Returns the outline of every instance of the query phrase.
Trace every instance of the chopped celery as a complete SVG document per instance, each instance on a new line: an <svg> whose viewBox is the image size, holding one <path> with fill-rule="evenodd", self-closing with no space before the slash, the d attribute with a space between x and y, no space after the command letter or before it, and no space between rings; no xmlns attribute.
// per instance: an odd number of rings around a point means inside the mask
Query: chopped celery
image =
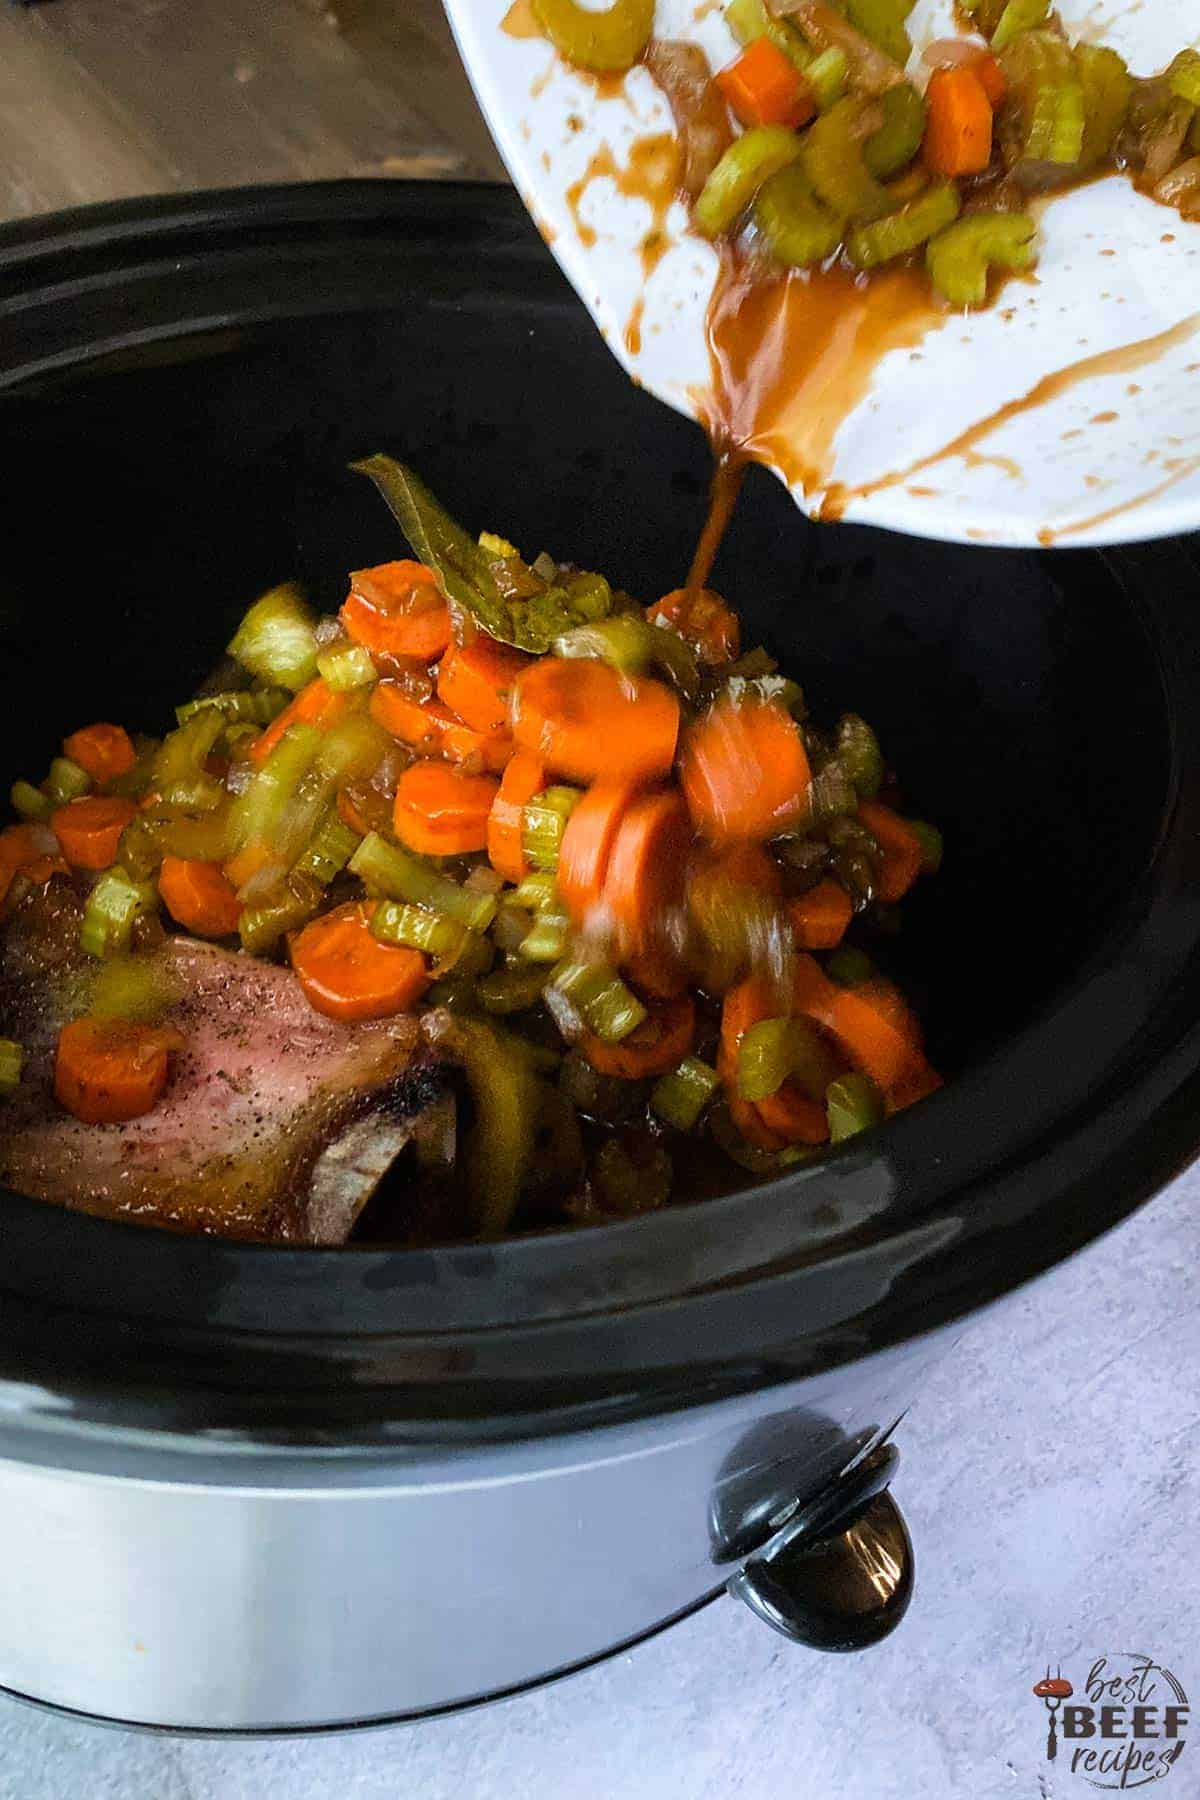
<svg viewBox="0 0 1200 1800"><path fill-rule="evenodd" d="M516 889L506 896L506 904L536 912L561 913L561 905L553 872L536 872L525 876Z"/></svg>
<svg viewBox="0 0 1200 1800"><path fill-rule="evenodd" d="M597 623L575 627L554 640L553 653L560 658L602 660L626 674L638 674L648 666L652 647L649 640L652 628L639 616L632 613L612 615Z"/></svg>
<svg viewBox="0 0 1200 1800"><path fill-rule="evenodd" d="M564 955L567 943L569 923L566 916L549 912L541 912L535 916L531 929L519 945L517 954L521 960L533 963L557 963Z"/></svg>
<svg viewBox="0 0 1200 1800"><path fill-rule="evenodd" d="M120 954L128 949L134 924L141 917L149 915L157 909L158 895L152 882L136 880L119 864L100 874L86 901L80 928L79 946L90 956L101 959Z"/></svg>
<svg viewBox="0 0 1200 1800"><path fill-rule="evenodd" d="M336 692L347 691L370 685L378 679L378 673L369 652L362 646L351 643L338 643L320 652L317 657L317 670L329 689Z"/></svg>
<svg viewBox="0 0 1200 1800"><path fill-rule="evenodd" d="M1003 50L1020 34L1044 25L1050 10L1050 0L1008 0L991 37L993 51Z"/></svg>
<svg viewBox="0 0 1200 1800"><path fill-rule="evenodd" d="M1189 50L1183 52L1174 60L1169 75L1169 87L1172 94L1194 107L1200 107L1200 52Z"/></svg>
<svg viewBox="0 0 1200 1800"><path fill-rule="evenodd" d="M266 954L274 950L284 935L299 928L315 915L324 897L324 891L317 882L293 873L259 904L245 908L240 915L238 929L242 947L252 954Z"/></svg>
<svg viewBox="0 0 1200 1800"><path fill-rule="evenodd" d="M563 962L555 969L551 978L553 986L566 998L583 1019L588 1029L607 1043L616 1043L628 1036L647 1016L646 1008L612 969L596 964Z"/></svg>
<svg viewBox="0 0 1200 1800"><path fill-rule="evenodd" d="M823 1100L829 1083L837 1074L837 1064L812 1025L800 1018L777 1018L761 1021L745 1033L738 1050L737 1082L739 1097L749 1101L769 1099L788 1079L796 1079L809 1097Z"/></svg>
<svg viewBox="0 0 1200 1800"><path fill-rule="evenodd" d="M234 802L231 818L231 840L239 850L253 843L274 843L281 835L291 807L304 779L309 773L324 741L321 732L312 725L298 724L289 727L267 758L245 791Z"/></svg>
<svg viewBox="0 0 1200 1800"><path fill-rule="evenodd" d="M825 111L841 98L845 90L849 74L849 63L845 52L837 46L830 46L815 56L805 72L820 111Z"/></svg>
<svg viewBox="0 0 1200 1800"><path fill-rule="evenodd" d="M0 1096L9 1097L15 1093L20 1084L24 1055L21 1045L13 1040L0 1037Z"/></svg>
<svg viewBox="0 0 1200 1800"><path fill-rule="evenodd" d="M478 536L479 547L488 557L504 561L514 560L520 557L520 550L503 536L486 530L480 532Z"/></svg>
<svg viewBox="0 0 1200 1800"><path fill-rule="evenodd" d="M237 690L199 697L176 707L177 725L183 725L197 714L207 709L215 709L223 715L227 725L246 724L265 726L273 721L289 702L291 697L287 690L281 687L270 687L254 690Z"/></svg>
<svg viewBox="0 0 1200 1800"><path fill-rule="evenodd" d="M147 880L157 871L166 853L164 841L165 820L140 811L124 829L119 840L118 855L120 862L137 881Z"/></svg>
<svg viewBox="0 0 1200 1800"><path fill-rule="evenodd" d="M720 1083L715 1070L699 1058L690 1055L682 1061L676 1069L659 1079L651 1093L649 1106L664 1121L682 1131L692 1131Z"/></svg>
<svg viewBox="0 0 1200 1800"><path fill-rule="evenodd" d="M843 986L852 987L871 979L876 973L875 965L865 953L853 946L842 945L829 955L825 963L826 972L832 980Z"/></svg>
<svg viewBox="0 0 1200 1800"><path fill-rule="evenodd" d="M840 1077L830 1083L825 1097L831 1142L836 1144L883 1121L884 1111L881 1096L873 1083L862 1074L852 1073Z"/></svg>
<svg viewBox="0 0 1200 1800"><path fill-rule="evenodd" d="M981 306L987 298L988 268L992 265L1014 270L1032 267L1036 259L1037 225L1028 214L976 213L956 222L929 243L926 252L927 265L935 290L954 306Z"/></svg>
<svg viewBox="0 0 1200 1800"><path fill-rule="evenodd" d="M921 848L921 862L922 872L926 874L937 874L943 861L944 847L942 833L934 825L922 820L910 818L907 822L912 833L918 838Z"/></svg>
<svg viewBox="0 0 1200 1800"><path fill-rule="evenodd" d="M443 914L477 932L485 931L494 919L498 903L495 895L466 889L439 873L419 857L371 832L362 842L349 862L349 869L369 887L378 890L392 900L403 900Z"/></svg>
<svg viewBox="0 0 1200 1800"><path fill-rule="evenodd" d="M1080 44L1075 48L1075 62L1083 95L1085 119L1079 166L1084 169L1094 168L1111 155L1127 114L1133 89L1133 81L1125 62L1117 52L1104 46Z"/></svg>
<svg viewBox="0 0 1200 1800"><path fill-rule="evenodd" d="M768 11L763 0L728 0L723 10L726 23L740 44L748 45L760 37L768 37L801 72L806 72L812 59L803 37L790 21L776 17Z"/></svg>
<svg viewBox="0 0 1200 1800"><path fill-rule="evenodd" d="M844 10L851 24L865 37L902 68L911 56L912 44L904 22L912 9L913 0L845 0Z"/></svg>
<svg viewBox="0 0 1200 1800"><path fill-rule="evenodd" d="M268 591L249 608L228 647L227 651L260 681L296 692L315 677L317 648L313 616L298 585L286 582Z"/></svg>
<svg viewBox="0 0 1200 1800"><path fill-rule="evenodd" d="M781 125L764 125L749 129L730 144L712 171L695 203L693 215L697 227L705 237L715 238L731 227L770 177L799 158L803 143L796 133Z"/></svg>
<svg viewBox="0 0 1200 1800"><path fill-rule="evenodd" d="M371 917L371 933L381 942L418 950L440 961L456 960L471 934L466 927L444 916L405 902L384 901L377 904Z"/></svg>
<svg viewBox="0 0 1200 1800"><path fill-rule="evenodd" d="M1033 30L1019 34L1001 55L1001 64L1009 89L1009 97L1001 113L1001 149L1010 168L1043 164L1073 165L1077 162L1083 148L1084 92L1070 46L1049 30Z"/></svg>
<svg viewBox="0 0 1200 1800"><path fill-rule="evenodd" d="M839 721L836 734L836 755L842 769L849 778L858 794L865 798L873 798L878 792L883 778L883 758L877 738L871 726L857 714L844 714Z"/></svg>
<svg viewBox="0 0 1200 1800"><path fill-rule="evenodd" d="M835 217L865 223L888 212L890 199L869 169L863 155L863 139L877 132L883 122L879 107L850 95L820 115L804 135L802 166L817 197Z"/></svg>
<svg viewBox="0 0 1200 1800"><path fill-rule="evenodd" d="M44 785L44 792L54 807L59 807L88 793L93 785L92 779L82 767L69 758L62 756L53 759Z"/></svg>
<svg viewBox="0 0 1200 1800"><path fill-rule="evenodd" d="M755 202L754 219L767 247L776 260L790 267L804 267L821 261L835 251L843 235L841 222L818 200L806 175L797 163L782 170L766 183Z"/></svg>
<svg viewBox="0 0 1200 1800"><path fill-rule="evenodd" d="M95 977L88 996L88 1010L91 1015L147 1023L155 1021L178 998L178 989L163 966L162 959L119 955L102 964Z"/></svg>
<svg viewBox="0 0 1200 1800"><path fill-rule="evenodd" d="M525 968L509 965L488 975L478 983L477 994L480 1006L489 1013L506 1014L524 1011L538 1004L549 976L545 969L536 965Z"/></svg>
<svg viewBox="0 0 1200 1800"><path fill-rule="evenodd" d="M205 771L204 764L223 732L225 721L221 711L207 706L192 715L165 738L155 754L152 767L152 784L166 805L207 810L217 806L225 795L220 782Z"/></svg>
<svg viewBox="0 0 1200 1800"><path fill-rule="evenodd" d="M15 782L10 791L10 801L14 810L24 819L34 821L47 820L53 809L53 804L47 795L24 779Z"/></svg>
<svg viewBox="0 0 1200 1800"><path fill-rule="evenodd" d="M537 870L549 872L557 868L559 853L567 821L582 796L580 790L566 786L552 786L537 795L523 810L522 845L525 858Z"/></svg>
<svg viewBox="0 0 1200 1800"><path fill-rule="evenodd" d="M896 174L910 164L919 151L924 133L926 110L924 99L910 83L904 82L888 90L879 100L883 118L882 126L863 141L862 152L867 168L873 176L882 181Z"/></svg>
<svg viewBox="0 0 1200 1800"><path fill-rule="evenodd" d="M915 250L955 221L959 213L961 204L957 188L952 182L943 182L931 187L917 198L884 218L853 228L847 236L847 254L856 267L864 269L872 268Z"/></svg>
<svg viewBox="0 0 1200 1800"><path fill-rule="evenodd" d="M650 40L654 19L654 0L611 0L607 7L599 11L583 7L574 0L533 0L535 15L556 50L567 60L596 73L618 73L629 69L638 61Z"/></svg>
<svg viewBox="0 0 1200 1800"><path fill-rule="evenodd" d="M327 886L347 865L361 841L360 835L341 819L334 808L330 808L295 865L297 874L310 877L323 886Z"/></svg>

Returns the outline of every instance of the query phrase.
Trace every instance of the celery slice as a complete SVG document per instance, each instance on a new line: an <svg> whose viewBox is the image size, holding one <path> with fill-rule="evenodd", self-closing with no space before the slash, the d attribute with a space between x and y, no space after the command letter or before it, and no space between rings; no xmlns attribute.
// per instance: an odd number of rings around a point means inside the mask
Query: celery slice
<svg viewBox="0 0 1200 1800"><path fill-rule="evenodd" d="M80 928L79 943L86 954L98 959L114 956L128 950L134 924L141 917L151 914L157 909L158 897L153 883L136 880L119 864L101 873L86 901Z"/></svg>
<svg viewBox="0 0 1200 1800"><path fill-rule="evenodd" d="M693 217L699 232L714 239L730 228L770 177L800 157L803 142L796 133L781 125L764 125L749 129L731 143L713 169L694 205Z"/></svg>
<svg viewBox="0 0 1200 1800"><path fill-rule="evenodd" d="M661 1078L652 1090L649 1103L652 1110L667 1123L682 1131L692 1131L719 1086L718 1074L710 1065L698 1058L689 1055L677 1068Z"/></svg>
<svg viewBox="0 0 1200 1800"><path fill-rule="evenodd" d="M988 268L993 265L1012 270L1029 268L1036 262L1037 223L1027 214L977 213L958 221L929 242L926 253L927 265L935 290L953 305L969 307L982 305L987 297Z"/></svg>
<svg viewBox="0 0 1200 1800"><path fill-rule="evenodd" d="M469 890L440 874L420 857L371 833L362 842L349 862L349 869L368 886L397 901L406 901L443 914L477 932L485 931L494 919L498 904L495 894Z"/></svg>
<svg viewBox="0 0 1200 1800"><path fill-rule="evenodd" d="M314 618L298 585L286 582L268 591L249 608L228 647L229 653L260 681L296 692L315 677L317 646L314 631Z"/></svg>

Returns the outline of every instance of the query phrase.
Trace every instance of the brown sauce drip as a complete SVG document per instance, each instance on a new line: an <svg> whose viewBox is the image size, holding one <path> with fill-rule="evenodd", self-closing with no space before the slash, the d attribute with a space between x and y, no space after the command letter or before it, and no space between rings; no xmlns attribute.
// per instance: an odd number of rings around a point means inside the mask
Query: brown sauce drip
<svg viewBox="0 0 1200 1800"><path fill-rule="evenodd" d="M1034 410L1072 390L1081 383L1100 376L1131 372L1155 361L1168 350L1200 333L1200 311L1164 332L1085 358L1043 378L1022 396L991 413L940 448L900 470L853 488L842 485L828 489L818 515L825 520L840 519L850 501L867 497L909 481L913 476L948 458L966 459L979 443L1013 419ZM1083 530L1083 524L1068 529ZM1133 501L1125 504L1132 506L1143 502Z"/></svg>
<svg viewBox="0 0 1200 1800"><path fill-rule="evenodd" d="M591 184L598 179L609 178L624 197L642 200L651 207L651 222L640 248L643 273L647 278L672 244L664 224L679 191L682 166L682 150L672 131L643 136L630 146L627 163L619 165L609 145L601 145L591 157L582 175L567 188L565 198L581 244L590 249L597 240L597 231L580 216L580 202Z"/></svg>
<svg viewBox="0 0 1200 1800"><path fill-rule="evenodd" d="M931 298L923 271L905 266L883 271L868 282L841 268L774 276L748 266L726 252L710 304L707 321L711 390L696 397L704 424L714 442L776 467L790 484L810 493L828 484L835 438L844 420L867 394L877 364L890 350L915 346L949 318Z"/></svg>
<svg viewBox="0 0 1200 1800"><path fill-rule="evenodd" d="M639 296L632 308L624 330L624 341L628 353L633 356L640 355L642 344L642 323L645 305L645 296Z"/></svg>
<svg viewBox="0 0 1200 1800"><path fill-rule="evenodd" d="M1118 503L1093 516L1056 529L1046 528L1038 533L1039 542L1048 547L1065 538L1098 528L1160 497L1183 480L1200 470L1200 455L1178 460L1170 473L1163 481L1143 493Z"/></svg>
<svg viewBox="0 0 1200 1800"><path fill-rule="evenodd" d="M685 589L689 599L705 587L740 493L747 462L746 454L731 444L720 445L714 440L713 445L715 460L706 519L687 577Z"/></svg>

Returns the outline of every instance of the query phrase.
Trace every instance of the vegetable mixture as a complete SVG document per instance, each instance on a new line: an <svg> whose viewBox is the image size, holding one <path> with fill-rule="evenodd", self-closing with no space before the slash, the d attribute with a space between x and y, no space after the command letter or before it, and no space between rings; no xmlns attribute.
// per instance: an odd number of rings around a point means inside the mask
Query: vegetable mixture
<svg viewBox="0 0 1200 1800"><path fill-rule="evenodd" d="M9 916L35 888L64 882L82 901L77 943L96 970L86 1007L60 1028L51 1079L59 1108L96 1128L119 1126L157 1107L185 1043L152 974L164 931L237 943L246 956L288 962L311 1009L345 1024L419 1013L425 1040L465 1070L470 1124L454 1178L466 1185L472 1228L484 1235L556 1221L618 1219L664 1204L680 1168L711 1138L742 1168L767 1176L869 1127L937 1087L911 1007L850 938L882 923L942 855L937 830L905 815L871 727L853 713L824 728L809 718L801 690L762 649L742 650L738 617L715 591L674 591L646 608L595 574L457 526L410 469L379 455L359 465L389 502L416 557L353 572L338 617L317 618L293 584L255 600L232 639L222 675L177 708L175 727L159 740L101 721L72 732L42 783L15 782L11 800L22 821L0 832L0 887ZM22 1082L22 1046L0 1042L0 1091Z"/></svg>
<svg viewBox="0 0 1200 1800"><path fill-rule="evenodd" d="M713 78L697 47L653 40L653 0L616 0L599 14L568 0L532 0L537 19L561 55L585 69L614 73L642 59L668 98L685 151L684 180L696 230L709 239L730 241L765 267L801 268L839 259L858 272L922 255L934 291L953 307L978 307L988 299L989 271L1028 270L1036 261L1037 228L1028 197L1112 170L1128 171L1141 190L1190 218L1200 218L1200 50L1184 49L1160 75L1136 79L1116 51L1092 42L1071 44L1048 0L959 0L959 13L969 33L934 44L922 54L921 80L906 74L913 50L906 24L915 0L726 0L724 14L742 52Z"/></svg>

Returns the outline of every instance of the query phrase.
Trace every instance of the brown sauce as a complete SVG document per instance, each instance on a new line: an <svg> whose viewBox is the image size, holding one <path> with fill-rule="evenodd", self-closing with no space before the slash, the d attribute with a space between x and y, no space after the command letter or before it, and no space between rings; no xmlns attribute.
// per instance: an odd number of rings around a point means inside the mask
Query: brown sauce
<svg viewBox="0 0 1200 1800"><path fill-rule="evenodd" d="M601 145L590 159L582 175L566 189L565 199L581 244L588 249L598 240L596 230L582 218L579 205L592 182L607 177L624 197L645 201L651 209L651 223L641 245L642 272L647 278L672 244L666 229L666 218L679 193L683 153L673 132L661 132L639 138L630 146L627 161L620 165L608 144Z"/></svg>

